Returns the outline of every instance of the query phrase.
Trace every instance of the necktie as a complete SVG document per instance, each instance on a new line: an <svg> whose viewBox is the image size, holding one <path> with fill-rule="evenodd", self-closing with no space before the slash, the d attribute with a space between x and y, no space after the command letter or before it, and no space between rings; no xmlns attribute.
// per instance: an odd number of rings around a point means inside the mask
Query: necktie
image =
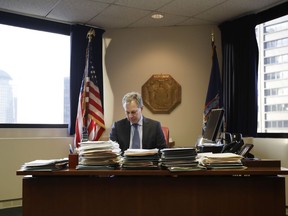
<svg viewBox="0 0 288 216"><path fill-rule="evenodd" d="M138 124L133 124L134 130L134 134L132 140L132 149L140 149L140 138L138 130Z"/></svg>

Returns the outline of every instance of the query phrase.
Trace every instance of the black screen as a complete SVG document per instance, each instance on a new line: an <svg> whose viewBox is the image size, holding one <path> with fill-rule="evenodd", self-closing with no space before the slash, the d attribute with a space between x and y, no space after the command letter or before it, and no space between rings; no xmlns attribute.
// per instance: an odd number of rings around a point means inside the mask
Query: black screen
<svg viewBox="0 0 288 216"><path fill-rule="evenodd" d="M205 131L203 135L203 138L208 141L212 141L215 142L219 133L223 120L224 110L222 109L212 109L208 119Z"/></svg>

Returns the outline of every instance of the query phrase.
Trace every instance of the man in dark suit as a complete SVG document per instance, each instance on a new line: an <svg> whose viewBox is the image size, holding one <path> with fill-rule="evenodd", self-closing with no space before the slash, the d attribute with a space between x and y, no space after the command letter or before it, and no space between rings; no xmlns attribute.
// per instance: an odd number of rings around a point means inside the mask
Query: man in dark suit
<svg viewBox="0 0 288 216"><path fill-rule="evenodd" d="M115 122L113 125L110 135L110 140L114 141L118 143L122 151L124 151L129 148L137 148L148 149L159 148L157 149L167 148L166 143L160 122L147 118L142 115L143 107L144 107L142 98L140 94L136 92L127 93L123 98L122 103L123 107L126 114L126 118ZM136 132L139 140L140 138L140 146L134 147L133 137Z"/></svg>

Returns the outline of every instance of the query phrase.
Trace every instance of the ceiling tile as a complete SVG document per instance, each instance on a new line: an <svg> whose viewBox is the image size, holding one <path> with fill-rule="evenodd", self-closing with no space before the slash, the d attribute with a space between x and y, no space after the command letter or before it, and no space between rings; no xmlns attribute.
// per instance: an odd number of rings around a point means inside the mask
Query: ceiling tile
<svg viewBox="0 0 288 216"><path fill-rule="evenodd" d="M118 0L90 0L93 1L100 2L104 3L111 4L117 1Z"/></svg>
<svg viewBox="0 0 288 216"><path fill-rule="evenodd" d="M130 25L150 13L149 11L134 9L126 7L114 5L111 5L104 11L97 16L88 23L88 24L92 24L97 26L100 27L104 26L108 28L119 28L126 27Z"/></svg>
<svg viewBox="0 0 288 216"><path fill-rule="evenodd" d="M283 1L275 0L240 0L242 1L234 0L229 0L226 5L227 6L226 9L230 9L230 7L235 8L240 8L246 12L246 13L255 12L260 12L260 11L277 5L278 4L283 3L288 1L286 0L281 0Z"/></svg>
<svg viewBox="0 0 288 216"><path fill-rule="evenodd" d="M213 21L209 21L196 18L190 18L181 23L181 25L191 26L194 25L215 25L219 24Z"/></svg>
<svg viewBox="0 0 288 216"><path fill-rule="evenodd" d="M58 1L59 0L27 0L23 1L15 0L0 0L0 8L4 9L8 11L17 12L23 14L35 16L39 16L44 17L51 11Z"/></svg>
<svg viewBox="0 0 288 216"><path fill-rule="evenodd" d="M231 0L223 4L221 4L213 8L208 10L201 13L194 17L198 18L211 21L216 20L220 23L229 20L234 19L238 17L250 14L254 11L260 8L266 7L271 4L275 4L276 0L240 0L242 1L235 0ZM225 13L222 12L225 11Z"/></svg>
<svg viewBox="0 0 288 216"><path fill-rule="evenodd" d="M116 4L124 6L136 8L140 9L151 10L156 10L161 7L170 2L172 1L170 0L156 0L158 1L152 0L119 0L115 1L115 5Z"/></svg>
<svg viewBox="0 0 288 216"><path fill-rule="evenodd" d="M87 0L62 0L54 9L48 16L48 18L50 18L64 21L74 23L84 23L84 24L90 20L95 16L101 12L107 7L108 7L108 4Z"/></svg>
<svg viewBox="0 0 288 216"><path fill-rule="evenodd" d="M184 0L178 0L170 3L159 9L159 11L177 15L188 16L193 16L203 11L208 10L208 9L216 6L226 1L227 0L204 0L198 1Z"/></svg>

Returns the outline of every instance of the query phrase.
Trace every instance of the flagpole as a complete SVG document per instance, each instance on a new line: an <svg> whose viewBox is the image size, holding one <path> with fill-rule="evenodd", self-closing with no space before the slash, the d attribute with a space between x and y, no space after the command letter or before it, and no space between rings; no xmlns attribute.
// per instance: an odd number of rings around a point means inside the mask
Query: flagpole
<svg viewBox="0 0 288 216"><path fill-rule="evenodd" d="M94 29L91 28L87 34L88 42L86 61L86 67L87 67L85 71L85 79L84 77L85 85L84 83L85 88L84 93L85 91L85 97L84 101L85 105L85 110L83 119L82 136L82 142L87 141L89 140L88 127L89 122L88 121L89 103L89 85L90 79L88 75L88 71L90 70L90 63L89 61L91 53L90 52L92 38L95 37L95 33Z"/></svg>
<svg viewBox="0 0 288 216"><path fill-rule="evenodd" d="M214 35L214 32L211 33L211 45L212 45L212 50L214 49L214 41L215 41L215 35ZM213 52L213 51L212 52Z"/></svg>

